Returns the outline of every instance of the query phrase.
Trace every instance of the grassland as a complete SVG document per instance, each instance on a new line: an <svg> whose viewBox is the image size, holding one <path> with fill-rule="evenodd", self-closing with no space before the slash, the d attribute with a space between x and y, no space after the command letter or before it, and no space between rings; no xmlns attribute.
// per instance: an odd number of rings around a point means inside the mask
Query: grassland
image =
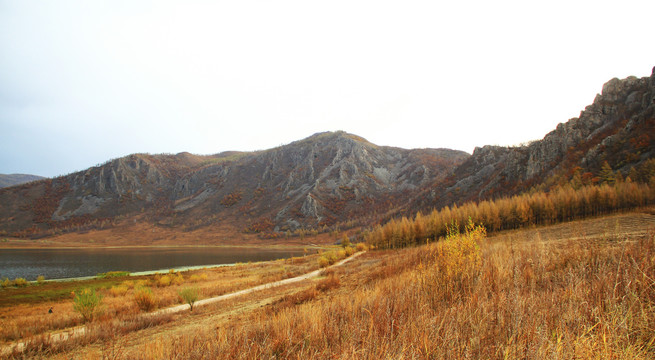
<svg viewBox="0 0 655 360"><path fill-rule="evenodd" d="M162 308L181 303L178 293L184 288L192 287L198 291L201 298L208 298L299 275L318 269L320 256L319 254L281 260L224 267L146 276L132 276L100 277L91 280L56 282L46 282L26 287L8 287L0 290L0 347L11 342L81 325L82 321L79 313L74 310L74 297L85 289L92 289L102 296L102 307L97 311L96 322L105 322L109 320L130 320L143 311L136 299L137 294L145 290L150 293L147 300L152 303L149 309Z"/></svg>
<svg viewBox="0 0 655 360"><path fill-rule="evenodd" d="M369 251L346 265L327 272L324 277L232 300L153 322L147 326L124 326L117 337L96 335L54 347L33 348L18 357L160 359L164 358L207 359L223 358L358 359L458 359L471 358L494 359L653 359L655 355L655 215L632 213L543 227L504 232L488 237L479 228L444 241L400 250ZM253 274L259 282L270 269L293 264L271 263L233 270ZM315 259L301 266L318 263Z"/></svg>

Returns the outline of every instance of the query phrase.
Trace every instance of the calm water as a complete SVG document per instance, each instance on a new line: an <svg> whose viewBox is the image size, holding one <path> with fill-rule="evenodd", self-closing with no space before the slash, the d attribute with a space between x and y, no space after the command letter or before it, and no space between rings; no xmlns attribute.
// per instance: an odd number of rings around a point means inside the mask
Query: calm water
<svg viewBox="0 0 655 360"><path fill-rule="evenodd" d="M46 279L55 279L90 276L109 271L128 271L133 272L168 269L192 266L230 264L238 262L259 261L271 260L301 255L302 249L290 250L251 248L136 248L126 249L0 249L0 279L6 277L11 279L22 277L28 280L34 280L40 275L44 275Z"/></svg>

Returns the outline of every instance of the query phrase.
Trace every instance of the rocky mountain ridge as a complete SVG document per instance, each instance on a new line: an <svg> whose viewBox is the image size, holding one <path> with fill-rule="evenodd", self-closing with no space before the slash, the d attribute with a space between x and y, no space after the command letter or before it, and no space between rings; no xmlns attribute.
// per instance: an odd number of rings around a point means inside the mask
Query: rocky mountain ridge
<svg viewBox="0 0 655 360"><path fill-rule="evenodd" d="M533 142L525 146L511 147L487 146L476 148L471 157L458 167L450 178L435 187L438 193L427 204L438 207L464 201L474 201L519 193L538 185L550 185L570 179L577 170L592 175L598 173L605 160L615 170L627 175L632 168L655 156L655 67L650 77L619 79L615 78L604 84L601 93L597 95L593 103L585 108L579 116L559 125L541 140Z"/></svg>
<svg viewBox="0 0 655 360"><path fill-rule="evenodd" d="M347 221L364 223L388 212L417 190L448 174L469 155L463 152L445 149L423 149L409 150L374 145L362 138L343 132L317 133L306 139L273 149L251 153L230 152L211 156L197 156L186 153L174 155L157 155L137 154L113 160L103 165L65 176L0 192L0 200L4 204L0 209L0 228L7 233L26 231L35 232L97 220L145 214L158 224L187 230L205 226L233 226L236 232L269 233L295 230L299 228L320 228Z"/></svg>
<svg viewBox="0 0 655 360"><path fill-rule="evenodd" d="M606 83L591 105L587 106L579 116L559 125L541 140L519 147L484 146L476 149L472 154L446 149L402 149L375 145L358 136L340 131L320 133L284 146L257 152L228 152L207 156L189 154L165 155L136 154L110 161L103 165L54 179L47 179L0 190L0 234L27 237L86 228L90 225L113 226L117 220L146 222L156 227L185 232L208 228L227 234L254 234L260 237L274 237L303 229L327 231L338 226L345 228L378 224L392 217L469 201L489 199L516 194L535 188L548 191L551 187L571 182L596 183L601 167L610 167L624 176L630 176L639 181L648 181L655 173L634 170L655 158L655 68L650 77L613 79Z"/></svg>

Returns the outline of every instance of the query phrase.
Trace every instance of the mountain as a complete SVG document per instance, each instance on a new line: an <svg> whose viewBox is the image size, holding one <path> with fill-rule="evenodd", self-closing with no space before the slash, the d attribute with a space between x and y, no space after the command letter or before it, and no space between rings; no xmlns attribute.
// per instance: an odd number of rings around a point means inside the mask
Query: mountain
<svg viewBox="0 0 655 360"><path fill-rule="evenodd" d="M655 157L655 67L650 77L619 79L615 78L604 84L601 94L597 95L593 103L585 108L579 116L559 125L542 139L523 146L511 147L489 146L480 147L446 179L434 184L427 196L420 197L411 207L418 208L431 208L516 194L538 187L545 189L572 181L591 183L599 181L598 175L605 161L615 171L624 176L632 175L633 179L647 182L655 174L649 161ZM641 171L645 165L650 167L645 173Z"/></svg>
<svg viewBox="0 0 655 360"><path fill-rule="evenodd" d="M44 177L34 175L24 174L0 174L0 188L8 187L25 183L42 179L44 179Z"/></svg>
<svg viewBox="0 0 655 360"><path fill-rule="evenodd" d="M127 227L129 237L145 237L146 232L166 231L173 240L180 234L198 234L186 238L211 237L215 239L272 238L299 231L328 232L339 229L374 225L400 215L411 215L417 211L516 194L536 188L545 191L564 184L580 185L602 182L606 176L630 177L634 181L655 182L655 68L650 77L613 79L606 83L591 105L587 106L579 116L559 125L542 139L523 146L511 147L485 146L476 148L472 155L448 149L404 149L375 145L358 136L339 131L320 133L284 146L257 152L228 152L206 156L183 153L172 155L136 154L107 162L103 165L54 179L47 179L0 190L0 235L35 237L70 232Z"/></svg>
<svg viewBox="0 0 655 360"><path fill-rule="evenodd" d="M406 204L407 199L435 181L444 178L470 155L464 152L445 149L420 149L410 150L375 145L358 136L342 132L326 132L270 150L249 153L231 152L208 156L198 156L187 153L172 155L135 154L80 172L0 191L0 228L9 234L32 235L55 229L73 229L85 224L112 221L117 218L137 217L164 227L188 231L204 227L215 227L231 233L277 234L302 228L320 230L339 223L346 223L351 226L378 221L394 209Z"/></svg>

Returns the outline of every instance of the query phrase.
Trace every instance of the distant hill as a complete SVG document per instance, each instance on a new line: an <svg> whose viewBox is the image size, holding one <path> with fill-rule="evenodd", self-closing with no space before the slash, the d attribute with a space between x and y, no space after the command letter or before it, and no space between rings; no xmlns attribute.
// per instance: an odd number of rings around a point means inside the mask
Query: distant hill
<svg viewBox="0 0 655 360"><path fill-rule="evenodd" d="M8 187L25 183L42 179L44 179L44 177L34 175L24 174L0 174L0 188Z"/></svg>
<svg viewBox="0 0 655 360"><path fill-rule="evenodd" d="M348 227L373 223L383 219L429 185L447 176L470 155L464 152L445 149L420 149L410 150L375 145L358 136L342 132L325 132L273 149L251 153L231 152L208 156L198 156L187 153L172 155L135 154L80 172L0 191L0 229L11 234L32 234L56 228L67 229L89 222L134 216L141 216L158 225L187 231L210 226L229 233L250 233L271 236L301 229L326 231L332 226L343 224Z"/></svg>
<svg viewBox="0 0 655 360"><path fill-rule="evenodd" d="M0 190L0 234L29 237L130 224L136 224L127 233L138 238L138 231L166 230L187 233L202 229L216 238L233 238L240 237L273 238L306 232L326 232L361 226L373 226L395 217L455 204L516 194L534 189L546 191L559 185L598 183L608 168L619 177L655 183L655 71L650 77L613 79L604 85L601 93L579 116L559 125L542 139L525 146L511 147L487 146L476 148L473 154L446 149L403 149L372 144L359 136L340 131L319 133L284 146L257 152L228 152L207 156L182 153L175 155L136 154L110 161L102 165L55 179L47 179ZM136 223L151 226L139 230Z"/></svg>

